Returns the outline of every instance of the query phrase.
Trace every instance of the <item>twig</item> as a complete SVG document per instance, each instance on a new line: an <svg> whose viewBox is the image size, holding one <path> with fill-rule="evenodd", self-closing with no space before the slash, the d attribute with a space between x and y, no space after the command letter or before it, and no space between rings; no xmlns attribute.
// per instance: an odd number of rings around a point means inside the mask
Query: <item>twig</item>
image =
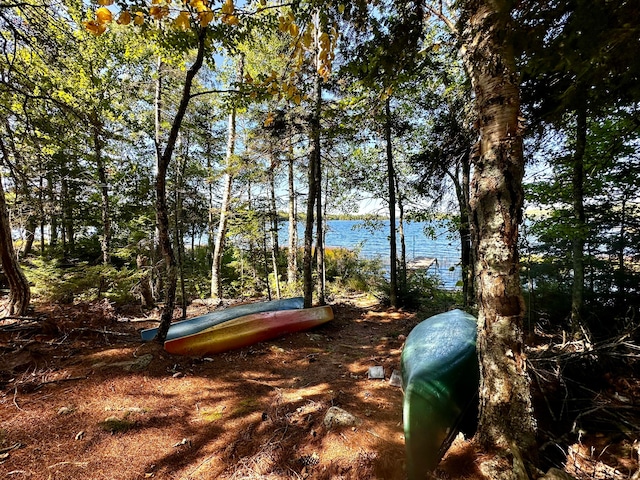
<svg viewBox="0 0 640 480"><path fill-rule="evenodd" d="M44 320L44 317L37 317L17 316L6 316L1 318L0 317L0 321L7 320L21 320L36 321L40 321Z"/></svg>
<svg viewBox="0 0 640 480"><path fill-rule="evenodd" d="M133 335L129 333L125 332L119 332L111 331L104 329L103 330L85 327L79 327L71 330L71 332L91 332L96 333L107 334L117 336L128 336L132 337Z"/></svg>
<svg viewBox="0 0 640 480"><path fill-rule="evenodd" d="M16 442L16 443L10 446L6 447L0 449L0 454L3 454L15 449L19 449L19 448L23 447L23 444L19 442Z"/></svg>
<svg viewBox="0 0 640 480"><path fill-rule="evenodd" d="M89 378L86 376L81 376L77 377L71 377L53 380L47 381L41 383L35 388L36 390L42 387L43 386L50 384L60 383L68 381L70 381L81 380Z"/></svg>
<svg viewBox="0 0 640 480"><path fill-rule="evenodd" d="M25 411L21 408L20 408L17 402L17 385L14 389L14 391L13 402L17 409L21 411Z"/></svg>

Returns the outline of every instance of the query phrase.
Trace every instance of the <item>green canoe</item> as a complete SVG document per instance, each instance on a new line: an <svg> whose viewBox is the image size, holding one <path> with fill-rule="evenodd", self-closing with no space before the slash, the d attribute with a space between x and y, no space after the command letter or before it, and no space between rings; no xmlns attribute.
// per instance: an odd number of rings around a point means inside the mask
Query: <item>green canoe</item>
<svg viewBox="0 0 640 480"><path fill-rule="evenodd" d="M476 318L460 310L455 310L433 316L417 325L407 337L401 358L402 380L404 393L403 416L408 479L425 478L426 474L434 470L460 428L460 423L466 414L475 417L479 379L479 372L476 351Z"/></svg>

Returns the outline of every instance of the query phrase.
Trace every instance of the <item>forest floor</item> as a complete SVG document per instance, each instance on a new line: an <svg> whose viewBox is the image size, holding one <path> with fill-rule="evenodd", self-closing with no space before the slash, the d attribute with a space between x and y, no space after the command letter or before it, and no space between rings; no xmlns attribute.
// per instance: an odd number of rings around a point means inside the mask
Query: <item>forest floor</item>
<svg viewBox="0 0 640 480"><path fill-rule="evenodd" d="M172 479L405 479L401 388L390 383L391 372L398 369L404 338L427 314L385 309L366 296L352 296L332 303L336 319L315 329L206 358L169 356L156 342L141 343L139 330L157 325L157 312L119 312L106 302L70 306L37 304L33 321L0 321L0 478L131 480L149 478ZM589 383L590 401L581 403L582 411L568 409L566 385L552 379L563 351L550 355L550 341L537 344L538 360L532 364L534 387L549 383L537 393L544 467L556 465L580 479L629 479L638 470L640 383L634 370L604 372L596 387ZM437 478L480 479L472 444L458 437L436 473ZM358 418L357 425L329 429L323 421L329 407L338 406ZM189 318L214 309L203 301L189 306ZM385 379L369 379L367 373L371 366L384 366ZM605 427L591 431L592 417L596 417ZM581 427L572 433L569 427L580 422ZM569 424L566 433L559 426Z"/></svg>

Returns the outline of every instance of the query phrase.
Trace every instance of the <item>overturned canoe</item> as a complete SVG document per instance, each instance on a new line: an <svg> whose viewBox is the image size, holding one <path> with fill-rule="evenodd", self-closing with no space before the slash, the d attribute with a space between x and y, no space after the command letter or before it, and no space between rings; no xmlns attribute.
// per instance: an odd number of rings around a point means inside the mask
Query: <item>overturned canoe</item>
<svg viewBox="0 0 640 480"><path fill-rule="evenodd" d="M401 358L402 380L404 390L403 417L408 479L425 478L426 474L434 470L460 428L460 422L468 415L475 419L479 381L479 371L476 353L476 318L460 310L455 310L434 316L417 325L407 337Z"/></svg>
<svg viewBox="0 0 640 480"><path fill-rule="evenodd" d="M256 313L272 311L300 309L303 308L303 297L296 297L294 298L240 305L222 310L212 312L208 314L181 321L175 322L170 325L166 339L169 340L193 334L221 323L240 317ZM157 334L158 328L156 328L142 330L141 335L143 341L149 341L154 339Z"/></svg>
<svg viewBox="0 0 640 480"><path fill-rule="evenodd" d="M166 341L164 345L165 350L172 354L196 356L219 353L243 347L291 333L312 328L333 319L333 312L330 306L323 306L314 308L265 312L243 316L208 328L192 335L181 337Z"/></svg>

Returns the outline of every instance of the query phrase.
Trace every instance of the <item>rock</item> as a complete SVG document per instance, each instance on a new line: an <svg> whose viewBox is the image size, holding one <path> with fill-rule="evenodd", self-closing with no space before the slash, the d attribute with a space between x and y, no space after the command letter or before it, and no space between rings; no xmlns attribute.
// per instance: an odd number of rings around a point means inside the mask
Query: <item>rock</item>
<svg viewBox="0 0 640 480"><path fill-rule="evenodd" d="M369 368L368 373L368 378L371 379L384 379L385 377L384 371L384 367L380 366L374 366Z"/></svg>
<svg viewBox="0 0 640 480"><path fill-rule="evenodd" d="M553 467L551 467L544 476L538 480L575 480L575 478L563 470Z"/></svg>
<svg viewBox="0 0 640 480"><path fill-rule="evenodd" d="M130 365L127 370L134 372L142 371L150 364L153 359L153 354L146 354L139 357L133 362Z"/></svg>
<svg viewBox="0 0 640 480"><path fill-rule="evenodd" d="M354 426L359 425L363 422L353 415L346 411L338 407L333 406L329 408L324 418L324 424L327 429L337 427Z"/></svg>

